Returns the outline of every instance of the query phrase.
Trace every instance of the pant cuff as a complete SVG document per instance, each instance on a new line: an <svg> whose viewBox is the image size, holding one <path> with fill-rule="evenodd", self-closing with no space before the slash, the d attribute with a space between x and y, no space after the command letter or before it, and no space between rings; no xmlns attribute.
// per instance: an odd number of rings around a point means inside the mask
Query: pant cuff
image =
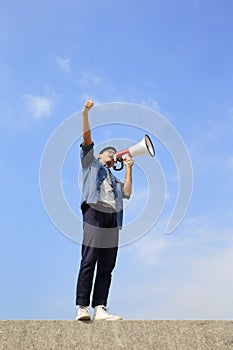
<svg viewBox="0 0 233 350"><path fill-rule="evenodd" d="M85 306L89 306L90 302L90 300L86 299L79 299L77 300L76 301L76 306L80 305Z"/></svg>
<svg viewBox="0 0 233 350"><path fill-rule="evenodd" d="M92 306L93 308L99 305L103 305L106 306L107 305L106 301L100 300L93 300L92 302Z"/></svg>

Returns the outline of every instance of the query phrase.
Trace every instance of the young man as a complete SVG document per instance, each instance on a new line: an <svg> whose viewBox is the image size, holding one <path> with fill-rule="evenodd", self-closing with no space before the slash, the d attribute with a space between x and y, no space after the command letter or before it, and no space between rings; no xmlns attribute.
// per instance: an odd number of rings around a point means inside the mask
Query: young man
<svg viewBox="0 0 233 350"><path fill-rule="evenodd" d="M109 314L107 308L107 300L111 281L111 277L116 261L118 246L118 238L119 230L122 226L123 210L123 198L129 198L132 191L132 167L134 163L133 159L129 155L124 161L126 172L124 184L112 174L110 170L114 165L114 157L116 150L113 146L105 147L99 154L97 160L94 156L93 149L94 144L92 140L90 127L88 117L88 113L95 103L91 100L87 100L82 113L82 123L83 141L81 145L81 157L83 176L83 197L81 206L83 217L83 231L82 256L78 278L76 295L77 315L76 320L90 320L89 307L95 268L96 270L92 299L92 306L94 309L94 320L121 320L121 317Z"/></svg>

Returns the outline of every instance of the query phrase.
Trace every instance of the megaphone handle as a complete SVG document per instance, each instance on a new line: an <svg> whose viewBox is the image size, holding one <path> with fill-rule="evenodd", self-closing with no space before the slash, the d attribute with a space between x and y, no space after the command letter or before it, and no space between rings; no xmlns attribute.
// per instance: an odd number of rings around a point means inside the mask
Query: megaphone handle
<svg viewBox="0 0 233 350"><path fill-rule="evenodd" d="M118 161L122 164L121 165L118 169L116 166L115 164L113 168L115 171L119 171L122 170L124 165L123 160L123 158L121 154ZM117 164L117 161L116 162Z"/></svg>
<svg viewBox="0 0 233 350"><path fill-rule="evenodd" d="M118 169L116 166L115 164L113 168L115 171L119 171L122 170L124 165L123 161L119 162L121 163L121 165Z"/></svg>

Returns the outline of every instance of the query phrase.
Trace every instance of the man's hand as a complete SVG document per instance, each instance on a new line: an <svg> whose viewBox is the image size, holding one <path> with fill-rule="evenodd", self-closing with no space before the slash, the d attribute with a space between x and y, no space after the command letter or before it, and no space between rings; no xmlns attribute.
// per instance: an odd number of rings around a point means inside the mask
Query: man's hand
<svg viewBox="0 0 233 350"><path fill-rule="evenodd" d="M134 161L132 157L128 155L127 155L125 159L123 161L125 166L128 167L132 167L134 165Z"/></svg>
<svg viewBox="0 0 233 350"><path fill-rule="evenodd" d="M92 100L87 100L84 105L84 111L88 111L93 107L94 103L94 101Z"/></svg>

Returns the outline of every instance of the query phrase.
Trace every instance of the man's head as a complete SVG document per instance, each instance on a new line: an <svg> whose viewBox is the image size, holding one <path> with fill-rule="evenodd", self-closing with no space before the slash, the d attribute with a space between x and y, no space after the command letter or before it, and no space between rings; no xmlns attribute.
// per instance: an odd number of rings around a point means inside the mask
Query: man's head
<svg viewBox="0 0 233 350"><path fill-rule="evenodd" d="M99 153L98 158L100 162L108 166L109 168L114 166L114 156L117 150L113 147L111 146L110 146L103 148Z"/></svg>

